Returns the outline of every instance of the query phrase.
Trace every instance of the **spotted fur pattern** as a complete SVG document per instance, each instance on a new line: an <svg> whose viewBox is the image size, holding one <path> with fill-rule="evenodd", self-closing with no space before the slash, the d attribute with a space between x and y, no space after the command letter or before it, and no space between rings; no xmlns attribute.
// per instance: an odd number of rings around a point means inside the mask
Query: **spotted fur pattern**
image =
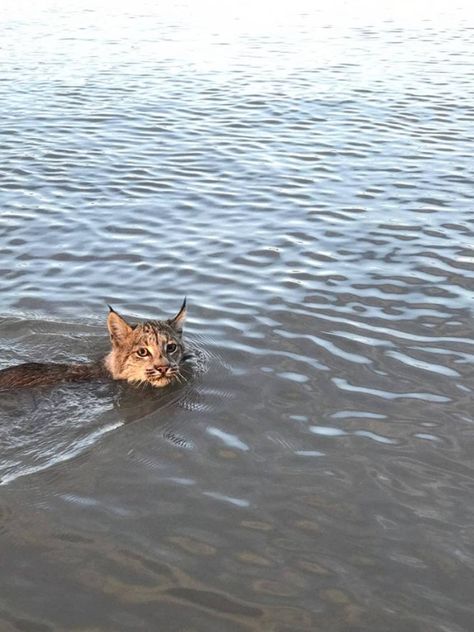
<svg viewBox="0 0 474 632"><path fill-rule="evenodd" d="M179 381L183 379L180 368L185 352L182 336L183 325L186 314L185 302L175 319L163 321L147 321L134 326L127 323L121 316L111 309L108 319L108 325L112 346L112 350L105 359L105 365L113 378L124 380L137 384L147 383L157 387L165 386L175 380Z"/></svg>

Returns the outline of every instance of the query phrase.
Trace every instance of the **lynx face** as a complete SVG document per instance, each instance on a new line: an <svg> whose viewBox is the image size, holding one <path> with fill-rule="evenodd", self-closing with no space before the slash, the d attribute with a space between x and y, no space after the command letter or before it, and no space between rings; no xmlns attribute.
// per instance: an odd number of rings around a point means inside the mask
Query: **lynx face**
<svg viewBox="0 0 474 632"><path fill-rule="evenodd" d="M174 381L181 381L180 365L184 356L184 346L182 340L183 325L186 315L186 300L175 318L163 321L149 321L135 325L130 325L116 312L111 308L107 323L112 345L112 349L104 363L114 379L126 381L137 384L147 383L155 387L163 387Z"/></svg>

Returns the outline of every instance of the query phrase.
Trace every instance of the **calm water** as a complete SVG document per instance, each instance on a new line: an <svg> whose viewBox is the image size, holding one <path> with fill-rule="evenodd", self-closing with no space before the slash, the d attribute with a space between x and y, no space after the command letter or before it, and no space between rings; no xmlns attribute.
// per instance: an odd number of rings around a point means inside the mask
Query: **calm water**
<svg viewBox="0 0 474 632"><path fill-rule="evenodd" d="M184 386L145 395L115 384L88 384L2 395L0 403L0 628L1 632L137 632L302 632L470 632L473 624L474 429L472 411L474 225L473 156L474 29L469 13L449 2L405 8L385 2L376 13L339 2L316 11L314 2L238 4L234 8L194 3L56 3L49 0L35 7L4 1L0 12L1 211L0 366L28 360L92 360L107 351L106 301L128 316L157 318L174 314L186 294L190 307L187 337L200 359L194 378Z"/></svg>

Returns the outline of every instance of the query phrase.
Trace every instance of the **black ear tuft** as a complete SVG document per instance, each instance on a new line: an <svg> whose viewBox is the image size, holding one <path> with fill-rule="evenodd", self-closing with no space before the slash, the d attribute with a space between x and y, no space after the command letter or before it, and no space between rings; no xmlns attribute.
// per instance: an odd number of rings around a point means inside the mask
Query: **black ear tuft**
<svg viewBox="0 0 474 632"><path fill-rule="evenodd" d="M182 332L183 326L186 316L186 297L185 297L181 306L180 310L174 318L168 320L168 323L178 332Z"/></svg>

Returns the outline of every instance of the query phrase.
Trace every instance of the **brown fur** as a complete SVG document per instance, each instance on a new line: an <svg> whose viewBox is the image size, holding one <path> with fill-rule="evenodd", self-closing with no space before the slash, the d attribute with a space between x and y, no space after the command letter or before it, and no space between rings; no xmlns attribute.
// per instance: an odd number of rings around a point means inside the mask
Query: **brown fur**
<svg viewBox="0 0 474 632"><path fill-rule="evenodd" d="M73 365L46 363L28 363L16 366L0 370L0 388L6 389L48 385L63 381L65 382L82 381L97 379L109 375L102 363L90 364L81 364Z"/></svg>
<svg viewBox="0 0 474 632"><path fill-rule="evenodd" d="M186 316L186 300L180 310L174 318L164 321L148 321L131 326L127 321L111 308L107 323L112 346L111 350L105 358L95 363L79 364L29 363L0 370L0 388L4 389L51 385L60 382L74 382L106 378L125 381L135 384L149 384L155 387L163 387L174 381L182 381L180 366L186 357L182 337L183 324Z"/></svg>

